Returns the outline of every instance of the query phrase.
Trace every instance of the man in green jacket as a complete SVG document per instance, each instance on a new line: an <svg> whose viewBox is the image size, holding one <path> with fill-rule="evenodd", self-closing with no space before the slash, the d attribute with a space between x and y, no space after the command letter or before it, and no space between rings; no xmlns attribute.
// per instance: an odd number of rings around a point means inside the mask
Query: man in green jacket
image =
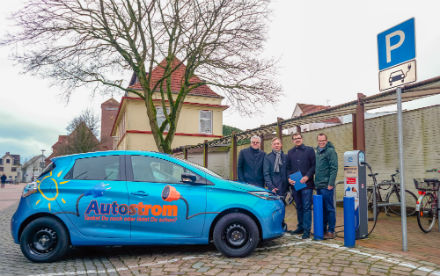
<svg viewBox="0 0 440 276"><path fill-rule="evenodd" d="M335 239L335 229L336 217L334 203L335 182L338 170L338 161L337 154L334 147L331 142L328 141L326 134L322 133L317 135L318 145L316 149L315 187L318 195L321 195L323 200L324 239Z"/></svg>

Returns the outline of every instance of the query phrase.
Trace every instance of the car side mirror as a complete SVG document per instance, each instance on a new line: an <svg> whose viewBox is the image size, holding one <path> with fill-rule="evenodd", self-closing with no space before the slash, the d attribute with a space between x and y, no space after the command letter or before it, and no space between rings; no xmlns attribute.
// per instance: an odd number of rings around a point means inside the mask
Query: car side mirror
<svg viewBox="0 0 440 276"><path fill-rule="evenodd" d="M196 182L197 178L197 176L196 175L192 173L186 172L187 173L182 173L181 176L181 181L184 183L190 184L194 184Z"/></svg>

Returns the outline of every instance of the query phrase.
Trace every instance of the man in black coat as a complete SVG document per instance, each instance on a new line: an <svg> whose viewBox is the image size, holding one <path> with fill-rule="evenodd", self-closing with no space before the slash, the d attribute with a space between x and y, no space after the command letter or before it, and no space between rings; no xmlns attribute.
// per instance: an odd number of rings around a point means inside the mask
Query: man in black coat
<svg viewBox="0 0 440 276"><path fill-rule="evenodd" d="M287 161L287 157L281 149L282 145L281 141L278 137L272 138L272 152L271 152L265 156L263 169L265 184L269 190L280 196L284 196L286 193L288 185L286 165Z"/></svg>
<svg viewBox="0 0 440 276"><path fill-rule="evenodd" d="M292 231L293 234L303 234L302 238L306 239L310 237L311 224L312 218L312 213L311 209L314 184L313 178L315 171L315 161L316 163L314 148L303 145L303 138L301 133L293 133L292 139L295 145L292 149L288 151L287 162L287 175L289 176L299 170L303 176L300 182L307 185L306 187L298 191L294 190L294 196L297 212L298 226L296 230ZM295 182L289 178L289 183L295 187Z"/></svg>
<svg viewBox="0 0 440 276"><path fill-rule="evenodd" d="M263 164L265 153L260 150L261 140L259 136L253 136L251 139L251 147L241 150L239 154L237 169L238 171L238 181L255 185L255 186L264 187Z"/></svg>
<svg viewBox="0 0 440 276"><path fill-rule="evenodd" d="M6 180L7 178L5 174L2 174L1 179L1 188L4 188L5 186Z"/></svg>

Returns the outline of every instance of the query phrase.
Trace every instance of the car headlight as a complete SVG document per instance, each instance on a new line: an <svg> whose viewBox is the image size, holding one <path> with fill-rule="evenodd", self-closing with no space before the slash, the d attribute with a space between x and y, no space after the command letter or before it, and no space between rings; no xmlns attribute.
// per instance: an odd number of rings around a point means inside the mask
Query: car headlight
<svg viewBox="0 0 440 276"><path fill-rule="evenodd" d="M249 193L262 199L269 200L278 200L280 197L271 192L263 191L252 191L254 192L249 192Z"/></svg>
<svg viewBox="0 0 440 276"><path fill-rule="evenodd" d="M24 198L28 196L37 192L38 190L37 183L35 182L31 182L25 186L23 190L22 197Z"/></svg>

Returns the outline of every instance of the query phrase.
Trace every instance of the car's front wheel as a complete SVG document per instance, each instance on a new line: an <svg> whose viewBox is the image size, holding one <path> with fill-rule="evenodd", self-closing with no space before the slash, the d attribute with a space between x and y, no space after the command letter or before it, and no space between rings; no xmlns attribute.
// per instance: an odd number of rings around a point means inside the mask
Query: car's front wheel
<svg viewBox="0 0 440 276"><path fill-rule="evenodd" d="M254 220L247 215L242 213L231 213L222 217L215 226L213 236L214 244L219 251L226 256L231 257L245 257L252 253L258 244L260 239L259 230Z"/></svg>
<svg viewBox="0 0 440 276"><path fill-rule="evenodd" d="M54 218L48 217L42 217L36 219L28 224L23 231L20 240L20 246L23 253L28 259L34 262L52 262L64 256L69 246L67 232L62 224Z"/></svg>

